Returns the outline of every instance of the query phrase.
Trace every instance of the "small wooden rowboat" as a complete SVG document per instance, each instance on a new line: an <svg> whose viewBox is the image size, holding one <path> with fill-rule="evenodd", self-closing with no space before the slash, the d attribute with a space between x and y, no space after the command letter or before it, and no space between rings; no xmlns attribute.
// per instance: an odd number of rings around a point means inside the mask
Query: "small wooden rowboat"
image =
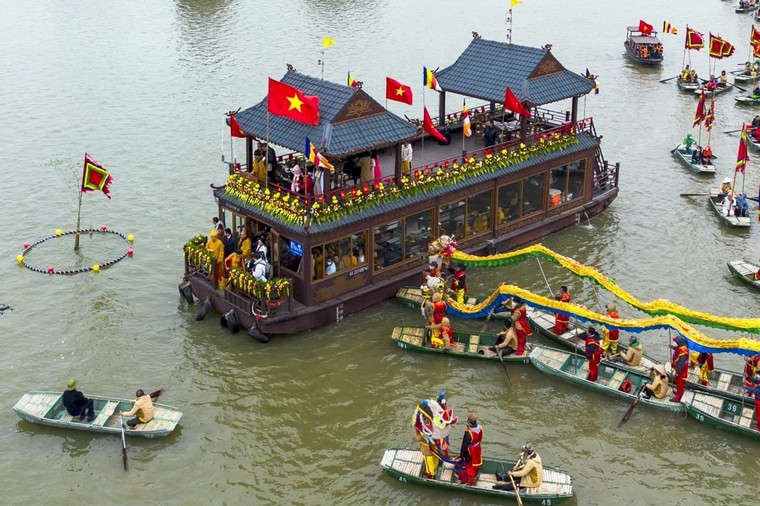
<svg viewBox="0 0 760 506"><path fill-rule="evenodd" d="M718 216L721 222L729 226L741 229L749 229L751 222L750 217L737 217L733 215L726 216L723 212L723 208L722 204L723 198L718 195L718 190L711 190L709 197L708 196L710 206Z"/></svg>
<svg viewBox="0 0 760 506"><path fill-rule="evenodd" d="M392 448L385 450L380 464L383 471L396 478L401 482L447 489L455 493L466 492L500 498L516 498L515 492L497 489L493 489L493 485L506 483L496 479L496 473L503 473L513 468L517 461L483 456L483 464L474 485L465 485L461 484L452 464L441 462L433 479L425 478L423 468L423 455L419 450L408 448ZM558 504L574 496L572 478L565 470L555 467L543 466L543 484L536 488L520 488L520 497L523 502L545 505Z"/></svg>
<svg viewBox="0 0 760 506"><path fill-rule="evenodd" d="M735 101L740 104L745 105L756 105L760 104L760 96L752 94L750 95L746 95L735 97Z"/></svg>
<svg viewBox="0 0 760 506"><path fill-rule="evenodd" d="M695 96L700 97L703 91L705 92L705 96L709 98L712 93L718 95L729 91L735 87L732 83L727 83L726 85L722 85L718 84L714 89L710 90L703 85L694 91Z"/></svg>
<svg viewBox="0 0 760 506"><path fill-rule="evenodd" d="M421 287L417 286L407 286L399 289L396 295L396 300L407 307L419 309L421 307L423 299ZM490 318L497 320L503 320L510 316L511 314L508 310L504 309L500 311L495 311ZM485 299L481 297L474 297L468 296L466 303L469 305L474 305L481 302Z"/></svg>
<svg viewBox="0 0 760 506"><path fill-rule="evenodd" d="M680 90L687 92L693 92L701 88L701 84L698 82L693 82L691 81L687 82L681 79L680 74L676 79L677 85Z"/></svg>
<svg viewBox="0 0 760 506"><path fill-rule="evenodd" d="M755 416L755 406L753 400L743 403L736 400L704 392L686 391L682 399L688 413L697 420L712 426L756 439L760 439Z"/></svg>
<svg viewBox="0 0 760 506"><path fill-rule="evenodd" d="M740 400L745 396L745 402L752 400L746 396L742 373L718 368L708 375L708 385L701 385L698 368L691 368L688 373L686 384L686 389L703 391ZM585 326L579 326L572 322L568 331L560 335L554 334L554 314L544 311L532 308L528 315L529 322L532 328L541 335L551 340L566 346L583 355L585 349ZM657 363L662 363L651 357L643 354L641 366L633 367L623 364L616 364L617 367L635 371L645 375ZM618 344L618 350L624 352L628 348L621 335ZM665 366L667 370L671 366L666 359ZM603 366L608 362L602 361Z"/></svg>
<svg viewBox="0 0 760 506"><path fill-rule="evenodd" d="M132 404L129 400L92 396L88 397L94 400L95 418L92 422L73 417L68 413L63 405L61 392L38 392L34 391L23 395L21 399L16 403L13 409L21 418L29 422L53 427L116 434L121 434L121 429L120 411L128 411L132 408ZM165 437L175 429L182 415L175 407L154 403L155 411L154 418L146 424L138 424L136 428L124 431L127 435L149 438Z"/></svg>
<svg viewBox="0 0 760 506"><path fill-rule="evenodd" d="M497 336L492 334L484 334L461 332L454 332L454 340L460 345L458 350L450 350L436 349L425 345L426 328L422 327L394 327L391 338L400 348L467 358L478 358L499 361L499 356L488 348L495 344ZM527 343L524 355L511 354L503 357L503 362L530 363L528 354L535 344Z"/></svg>
<svg viewBox="0 0 760 506"><path fill-rule="evenodd" d="M735 260L727 263L729 269L733 276L745 283L759 290L760 290L760 281L755 279L755 275L760 269L760 265L754 264L753 263L740 260Z"/></svg>
<svg viewBox="0 0 760 506"><path fill-rule="evenodd" d="M588 375L588 361L584 356L568 351L544 347L535 347L530 354L530 360L538 369L547 374L589 389L617 397L632 402L636 399L642 386L650 381L648 374L635 372L618 366L617 364L606 362L599 366L597 382L593 382L586 379ZM682 403L670 402L669 395L663 399L649 398L651 399L640 398L639 403L663 410L675 412L684 412ZM630 381L632 385L630 392L626 392L620 389L626 380Z"/></svg>
<svg viewBox="0 0 760 506"><path fill-rule="evenodd" d="M697 174L716 174L716 169L712 161L706 164L692 163L692 158L691 154L686 147L679 143L674 150L674 154L684 165Z"/></svg>
<svg viewBox="0 0 760 506"><path fill-rule="evenodd" d="M759 9L760 7L760 3L756 2L750 2L748 6L744 7L739 6L735 7L735 12L738 13L748 13L753 12Z"/></svg>
<svg viewBox="0 0 760 506"><path fill-rule="evenodd" d="M739 70L735 71L730 72L734 77L735 82L743 83L747 83L747 84L756 82L760 77L760 73L756 72L747 73L745 70Z"/></svg>

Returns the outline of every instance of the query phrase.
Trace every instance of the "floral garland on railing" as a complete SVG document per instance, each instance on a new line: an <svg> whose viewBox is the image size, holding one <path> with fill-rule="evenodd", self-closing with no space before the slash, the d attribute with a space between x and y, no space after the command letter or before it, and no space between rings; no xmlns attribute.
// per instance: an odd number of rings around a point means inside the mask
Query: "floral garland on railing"
<svg viewBox="0 0 760 506"><path fill-rule="evenodd" d="M234 174L229 177L225 189L227 194L273 215L292 225L304 226L309 212L317 225L339 220L345 216L367 210L383 203L423 193L455 184L471 177L493 172L507 166L525 161L532 157L562 150L579 142L574 133L574 128L570 128L566 134L555 131L535 135L529 144L521 143L510 148L503 148L500 152L487 154L482 158L469 157L462 165L456 159L413 171L411 177L403 177L399 186L391 178L345 189L325 195L318 195L308 210L302 197L286 192L273 191L253 181Z"/></svg>
<svg viewBox="0 0 760 506"><path fill-rule="evenodd" d="M241 268L232 268L230 274L228 283L246 294L258 298L264 298L271 301L273 295L277 298L285 298L290 296L292 288L290 279L285 277L276 278L263 282L256 280L251 273ZM213 259L209 251L205 249L206 237L202 235L198 235L187 242L183 248L190 264L202 267L211 274Z"/></svg>

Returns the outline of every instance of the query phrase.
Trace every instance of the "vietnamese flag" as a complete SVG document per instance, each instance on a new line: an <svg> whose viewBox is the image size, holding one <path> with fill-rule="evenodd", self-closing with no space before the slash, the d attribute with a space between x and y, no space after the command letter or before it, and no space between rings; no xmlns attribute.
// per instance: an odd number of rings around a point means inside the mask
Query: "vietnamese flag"
<svg viewBox="0 0 760 506"><path fill-rule="evenodd" d="M426 107L424 109L423 129L430 135L441 142L448 143L448 141L435 127L430 116Z"/></svg>
<svg viewBox="0 0 760 506"><path fill-rule="evenodd" d="M531 114L516 97L509 87L507 87L505 95L504 106L507 110L520 114L527 118L531 118Z"/></svg>
<svg viewBox="0 0 760 506"><path fill-rule="evenodd" d="M319 97L306 95L301 91L291 86L273 79L269 77L268 101L267 110L273 114L286 117L292 120L312 125L319 125Z"/></svg>
<svg viewBox="0 0 760 506"><path fill-rule="evenodd" d="M230 115L230 136L240 138L245 138L246 134L242 130L234 115Z"/></svg>
<svg viewBox="0 0 760 506"><path fill-rule="evenodd" d="M413 96L411 88L387 76L386 81L386 99L398 101L409 105L413 105Z"/></svg>
<svg viewBox="0 0 760 506"><path fill-rule="evenodd" d="M653 25L647 23L642 20L640 20L639 27L639 31L643 34L647 35L651 35L651 34L653 30Z"/></svg>

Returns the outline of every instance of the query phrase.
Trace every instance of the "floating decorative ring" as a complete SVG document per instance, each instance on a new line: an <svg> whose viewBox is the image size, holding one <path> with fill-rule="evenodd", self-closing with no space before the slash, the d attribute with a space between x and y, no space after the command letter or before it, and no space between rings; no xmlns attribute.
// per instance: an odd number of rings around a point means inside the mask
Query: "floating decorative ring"
<svg viewBox="0 0 760 506"><path fill-rule="evenodd" d="M66 231L56 230L55 234L39 240L31 244L25 242L23 254L17 256L17 261L25 267L33 271L46 274L53 274L70 275L93 271L98 272L99 270L107 268L124 259L125 257L134 255L131 246L134 240L132 235L127 236L117 231L109 229L104 225L99 229L94 228ZM90 267L64 270L58 270L51 266L44 269L29 264L25 259L26 254L34 248L50 240L64 236L78 234L90 234L94 233L113 234L123 239L129 245L123 254L113 259L101 263L97 263Z"/></svg>

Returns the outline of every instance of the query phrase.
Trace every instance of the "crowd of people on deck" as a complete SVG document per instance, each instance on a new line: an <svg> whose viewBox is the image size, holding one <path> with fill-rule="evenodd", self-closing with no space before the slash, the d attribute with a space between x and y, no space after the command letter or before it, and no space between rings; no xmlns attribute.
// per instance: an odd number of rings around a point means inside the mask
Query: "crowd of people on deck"
<svg viewBox="0 0 760 506"><path fill-rule="evenodd" d="M685 84L698 84L698 75L695 70L690 68L690 65L686 65L684 69L681 72L679 76L681 82Z"/></svg>
<svg viewBox="0 0 760 506"><path fill-rule="evenodd" d="M247 228L242 228L237 238L233 233L218 217L212 218L213 228L209 233L205 248L217 263L217 280L220 287L224 288L233 268L240 268L249 271L257 281L265 282L272 277L272 269L269 258L267 245L270 228L266 227L260 232L251 236Z"/></svg>
<svg viewBox="0 0 760 506"><path fill-rule="evenodd" d="M732 181L730 177L726 177L721 184L718 192L718 196L721 200L722 212L723 216L749 217L749 203L746 193L741 192L734 194L734 190Z"/></svg>
<svg viewBox="0 0 760 506"><path fill-rule="evenodd" d="M656 44L637 44L635 47L635 52L636 56L646 59L658 59L662 58L663 52L663 46L660 42Z"/></svg>

